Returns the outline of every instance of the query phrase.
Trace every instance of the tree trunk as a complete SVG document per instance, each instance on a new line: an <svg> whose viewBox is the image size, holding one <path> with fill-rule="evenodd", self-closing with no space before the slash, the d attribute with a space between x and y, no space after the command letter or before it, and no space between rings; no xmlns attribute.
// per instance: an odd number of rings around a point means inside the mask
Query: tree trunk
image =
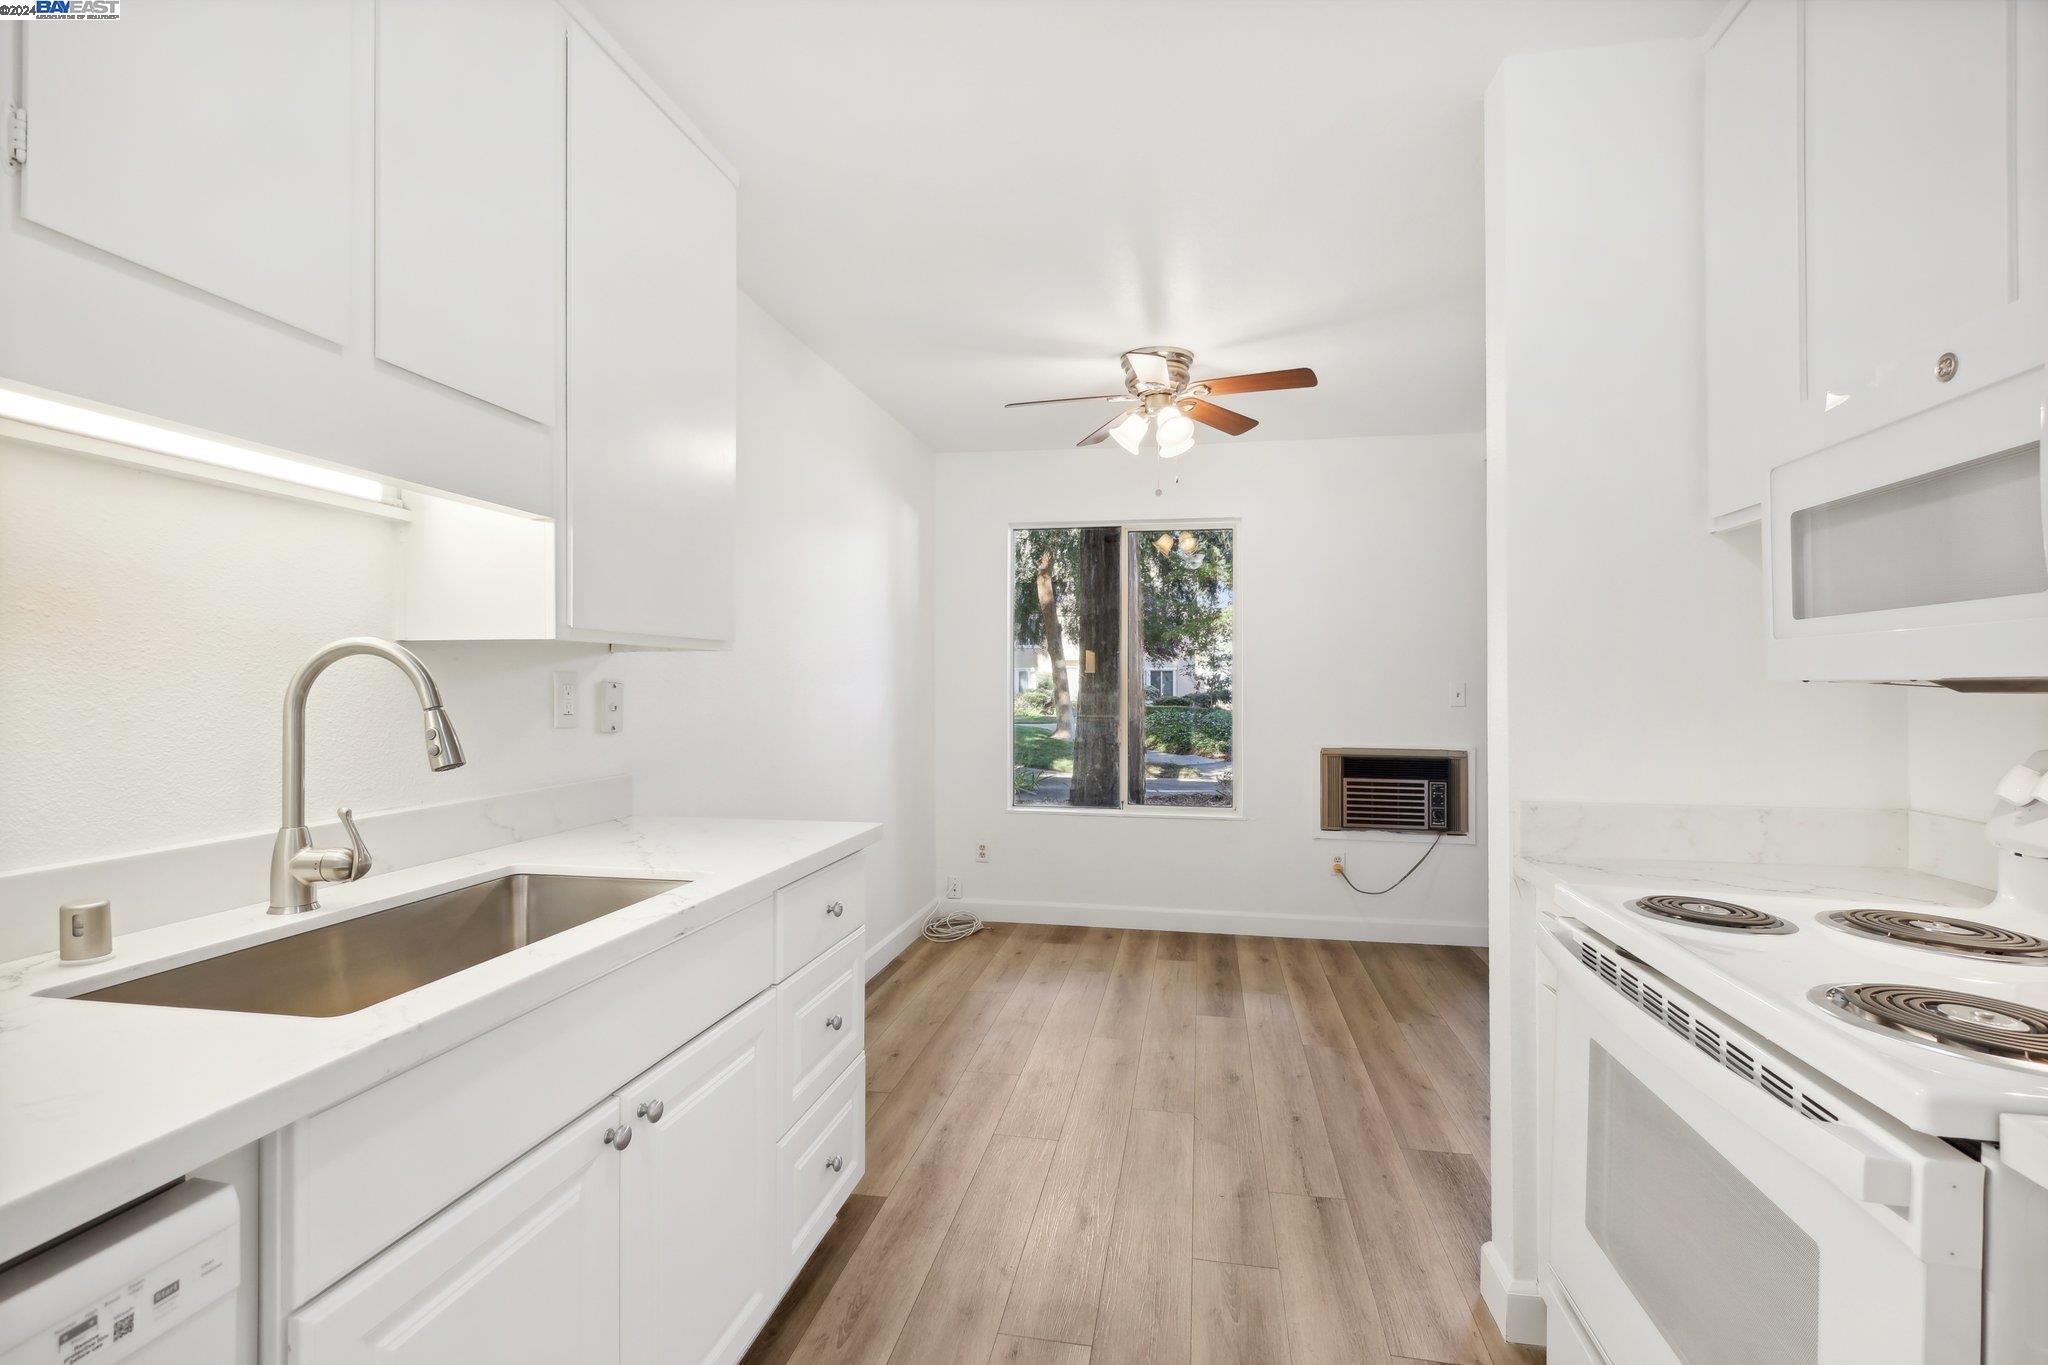
<svg viewBox="0 0 2048 1365"><path fill-rule="evenodd" d="M1052 553L1049 549L1041 553L1038 564L1037 598L1042 618L1045 644L1050 661L1052 680L1053 739L1068 739L1072 737L1074 724L1073 707L1064 661L1064 643L1055 596Z"/></svg>
<svg viewBox="0 0 2048 1365"><path fill-rule="evenodd" d="M1078 638L1082 653L1082 669L1076 713L1074 770L1069 803L1079 806L1115 806L1118 802L1118 757L1121 714L1120 585L1119 530L1112 527L1081 529L1077 595Z"/></svg>

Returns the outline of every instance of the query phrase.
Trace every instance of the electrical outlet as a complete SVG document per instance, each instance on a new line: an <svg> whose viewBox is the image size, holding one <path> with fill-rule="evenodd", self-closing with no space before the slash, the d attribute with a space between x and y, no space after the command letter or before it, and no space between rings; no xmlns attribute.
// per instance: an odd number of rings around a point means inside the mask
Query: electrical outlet
<svg viewBox="0 0 2048 1365"><path fill-rule="evenodd" d="M989 863L989 846L985 841L976 845L976 862L984 864Z"/></svg>
<svg viewBox="0 0 2048 1365"><path fill-rule="evenodd" d="M575 729L578 722L578 677L573 671L559 671L551 673L553 728L562 729Z"/></svg>
<svg viewBox="0 0 2048 1365"><path fill-rule="evenodd" d="M620 732L623 726L623 684L615 680L603 680L597 686L598 710L596 728L599 733L612 734Z"/></svg>
<svg viewBox="0 0 2048 1365"><path fill-rule="evenodd" d="M1344 875L1345 867L1342 856L1337 856L1332 859L1331 875L1340 876Z"/></svg>
<svg viewBox="0 0 2048 1365"><path fill-rule="evenodd" d="M1460 681L1449 683L1449 706L1456 708L1467 706L1466 684Z"/></svg>
<svg viewBox="0 0 2048 1365"><path fill-rule="evenodd" d="M946 883L946 898L950 900L958 900L963 898L963 888L962 879L957 876L948 876Z"/></svg>

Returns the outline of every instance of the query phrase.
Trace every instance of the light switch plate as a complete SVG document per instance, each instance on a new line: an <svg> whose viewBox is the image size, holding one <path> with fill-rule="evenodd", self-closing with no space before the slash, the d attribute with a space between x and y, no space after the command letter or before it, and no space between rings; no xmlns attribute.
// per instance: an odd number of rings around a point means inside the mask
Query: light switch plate
<svg viewBox="0 0 2048 1365"><path fill-rule="evenodd" d="M579 710L578 701L579 681L574 671L556 671L551 674L552 710L554 727L558 729L573 729L577 727Z"/></svg>
<svg viewBox="0 0 2048 1365"><path fill-rule="evenodd" d="M1449 707L1465 707L1467 703L1466 684L1462 681L1449 683Z"/></svg>
<svg viewBox="0 0 2048 1365"><path fill-rule="evenodd" d="M620 732L623 725L623 684L616 680L599 681L597 693L598 702L597 729L598 733L611 734Z"/></svg>

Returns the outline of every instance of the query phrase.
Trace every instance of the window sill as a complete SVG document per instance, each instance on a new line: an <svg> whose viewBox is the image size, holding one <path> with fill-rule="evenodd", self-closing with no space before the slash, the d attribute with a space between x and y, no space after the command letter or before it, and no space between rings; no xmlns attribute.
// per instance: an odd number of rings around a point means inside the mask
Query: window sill
<svg viewBox="0 0 2048 1365"><path fill-rule="evenodd" d="M1439 835L1434 833L1387 830L1317 830L1313 837L1319 841L1423 843L1439 840L1444 843L1475 845L1477 837L1472 833Z"/></svg>
<svg viewBox="0 0 2048 1365"><path fill-rule="evenodd" d="M1241 820L1246 817L1241 809L1211 810L1192 808L1137 809L1118 807L1078 807L1047 804L1036 806L1011 805L1005 809L1013 814L1169 820L1202 821L1224 821Z"/></svg>

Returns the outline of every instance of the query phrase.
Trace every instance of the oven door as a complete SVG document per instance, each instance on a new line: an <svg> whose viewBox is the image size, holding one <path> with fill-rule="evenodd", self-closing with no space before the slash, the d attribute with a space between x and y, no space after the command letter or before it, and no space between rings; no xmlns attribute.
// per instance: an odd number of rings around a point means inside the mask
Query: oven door
<svg viewBox="0 0 2048 1365"><path fill-rule="evenodd" d="M1554 920L1541 941L1558 968L1550 1266L1555 1285L1601 1353L1617 1365L1849 1365L1975 1365L1980 1360L1983 1179L1981 1167L1946 1144L1900 1128L1761 1045L1680 989L1576 925Z"/></svg>

